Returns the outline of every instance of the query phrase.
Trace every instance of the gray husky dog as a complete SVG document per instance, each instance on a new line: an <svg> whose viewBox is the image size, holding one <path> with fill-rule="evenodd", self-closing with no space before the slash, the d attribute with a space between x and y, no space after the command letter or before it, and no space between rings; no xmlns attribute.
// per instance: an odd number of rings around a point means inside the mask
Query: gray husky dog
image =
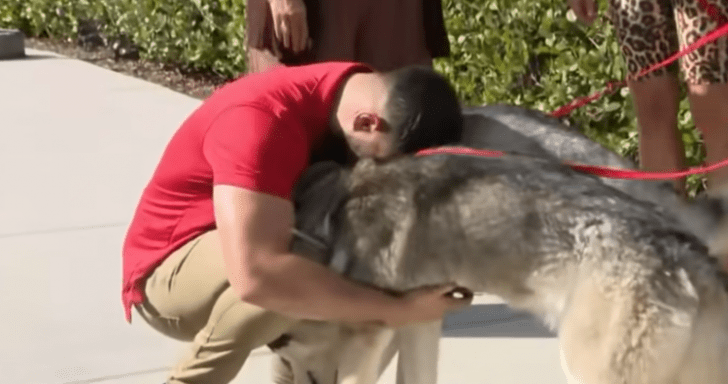
<svg viewBox="0 0 728 384"><path fill-rule="evenodd" d="M362 160L350 171L328 163L314 166L304 176L296 194L296 235L292 251L326 264L357 281L397 293L418 287L453 282L470 290L497 295L513 307L538 316L559 335L563 368L570 382L593 384L728 384L728 280L707 248L717 238L720 210L702 208L712 204L684 204L663 183L605 180L573 171L559 160L629 168L633 165L577 133L542 122L518 108L504 107L495 118L481 112L475 122L466 120L465 144L501 150L516 154L493 158L458 155L407 157L382 164ZM295 383L374 383L398 349L398 381L409 384L435 383L440 323L417 325L396 330L372 326L303 321L272 348L293 367ZM506 118L520 118L533 125L507 123Z"/></svg>
<svg viewBox="0 0 728 384"><path fill-rule="evenodd" d="M535 110L509 105L491 105L480 107L469 107L464 110L465 131L461 143L469 147L501 150L505 152L528 155L560 161L624 169L632 169L637 168L636 164L620 156L588 138L575 128L564 125L558 120ZM728 213L726 191L714 191L712 196L704 195L689 203L675 192L669 181L650 181L608 178L600 178L605 184L646 202L654 203L656 209L667 211L679 219L685 230L701 238L711 248L711 253L717 257L728 254L728 247L725 243L727 230L721 225Z"/></svg>

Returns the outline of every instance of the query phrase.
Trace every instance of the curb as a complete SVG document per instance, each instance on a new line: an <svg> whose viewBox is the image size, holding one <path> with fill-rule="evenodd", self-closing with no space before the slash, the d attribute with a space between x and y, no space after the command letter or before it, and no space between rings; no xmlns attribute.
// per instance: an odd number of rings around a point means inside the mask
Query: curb
<svg viewBox="0 0 728 384"><path fill-rule="evenodd" d="M23 33L18 30L4 29L0 29L0 60L7 59L20 58L25 57L24 37Z"/></svg>

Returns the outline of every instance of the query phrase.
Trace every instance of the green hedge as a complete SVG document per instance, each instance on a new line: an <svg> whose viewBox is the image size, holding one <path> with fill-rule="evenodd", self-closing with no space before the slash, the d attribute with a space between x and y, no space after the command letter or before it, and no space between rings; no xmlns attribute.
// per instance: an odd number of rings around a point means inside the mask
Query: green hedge
<svg viewBox="0 0 728 384"><path fill-rule="evenodd" d="M435 66L452 80L461 98L469 104L506 103L527 106L550 112L576 98L602 90L609 81L624 79L626 72L613 31L605 16L606 0L600 0L601 19L589 28L575 21L564 0L442 0L453 54L448 58L436 60ZM143 58L180 65L194 70L213 71L231 79L245 71L244 34L244 0L3 0L0 4L0 27L19 27L29 35L75 38L81 21L92 19L100 21L109 36L127 35L139 46ZM568 120L582 127L586 134L621 154L635 159L637 152L637 130L629 92L623 89L572 113ZM699 136L693 128L687 101L684 97L680 105L679 122L690 165L698 165L704 157ZM693 192L700 189L700 176L688 179Z"/></svg>
<svg viewBox="0 0 728 384"><path fill-rule="evenodd" d="M600 0L600 19L589 28L577 21L564 0L488 0L484 1L442 0L446 13L448 31L453 52L450 58L437 60L436 68L445 73L454 81L461 98L472 104L504 102L531 107L547 112L553 111L573 100L603 90L608 82L625 78L627 73L614 32L606 16L606 1ZM636 161L637 153L637 126L630 95L627 88L617 91L571 113L569 120L581 126L587 135L619 153ZM690 165L699 165L704 159L700 137L693 127L684 88L680 106L679 123ZM692 192L702 189L702 178L695 175L688 180Z"/></svg>
<svg viewBox="0 0 728 384"><path fill-rule="evenodd" d="M172 1L154 0L3 0L0 4L0 27L13 27L21 29L29 36L64 38L75 38L82 21L95 20L100 22L106 35L112 37L127 36L140 47L143 58L156 61L178 64L186 68L214 72L232 78L245 71L244 32L244 0L176 0Z"/></svg>

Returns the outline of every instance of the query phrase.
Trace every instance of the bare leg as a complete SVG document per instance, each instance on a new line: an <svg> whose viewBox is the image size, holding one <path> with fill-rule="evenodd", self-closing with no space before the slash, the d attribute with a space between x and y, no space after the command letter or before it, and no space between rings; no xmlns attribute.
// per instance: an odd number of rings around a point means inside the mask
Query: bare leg
<svg viewBox="0 0 728 384"><path fill-rule="evenodd" d="M728 158L728 84L722 83L720 84L689 84L689 97L694 121L696 126L702 133L706 149L706 162L712 164ZM728 182L728 168L724 168L708 174L709 189L713 190L720 187Z"/></svg>
<svg viewBox="0 0 728 384"><path fill-rule="evenodd" d="M670 74L666 74L628 83L633 96L640 130L639 141L640 164L642 168L653 171L674 170L685 168L685 155L684 144L677 128L677 115L678 109L679 87L677 76ZM675 188L680 194L685 194L685 179L675 180Z"/></svg>

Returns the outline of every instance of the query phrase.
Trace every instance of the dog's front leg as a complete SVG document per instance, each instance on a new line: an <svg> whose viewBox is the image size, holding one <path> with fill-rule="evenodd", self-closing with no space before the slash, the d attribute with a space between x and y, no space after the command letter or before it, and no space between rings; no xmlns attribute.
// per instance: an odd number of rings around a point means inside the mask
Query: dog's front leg
<svg viewBox="0 0 728 384"><path fill-rule="evenodd" d="M395 335L395 330L391 328L381 327L378 326L350 336L343 346L340 358L337 383L342 384L375 384L382 372L382 364L383 357L391 352L391 344L393 343Z"/></svg>
<svg viewBox="0 0 728 384"><path fill-rule="evenodd" d="M399 353L397 369L397 384L437 384L437 369L439 345L442 332L442 319L434 322L411 325L405 327L398 330L396 343L399 349Z"/></svg>

